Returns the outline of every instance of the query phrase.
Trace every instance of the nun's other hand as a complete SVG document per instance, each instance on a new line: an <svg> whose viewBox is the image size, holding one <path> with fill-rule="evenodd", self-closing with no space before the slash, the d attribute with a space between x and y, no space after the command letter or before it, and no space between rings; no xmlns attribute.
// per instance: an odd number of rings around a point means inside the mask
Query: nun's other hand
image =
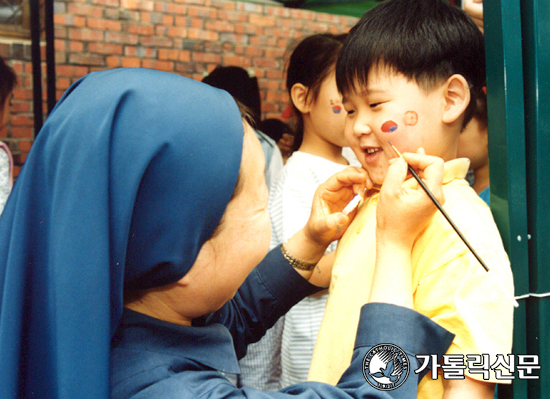
<svg viewBox="0 0 550 399"><path fill-rule="evenodd" d="M359 192L362 196L365 190L372 188L372 184L365 169L354 167L349 167L334 175L325 182L319 186L314 195L310 217L305 228L305 232L316 242L320 245L328 246L332 241L337 240L343 235L356 213L356 208L346 215L342 212L346 206Z"/></svg>

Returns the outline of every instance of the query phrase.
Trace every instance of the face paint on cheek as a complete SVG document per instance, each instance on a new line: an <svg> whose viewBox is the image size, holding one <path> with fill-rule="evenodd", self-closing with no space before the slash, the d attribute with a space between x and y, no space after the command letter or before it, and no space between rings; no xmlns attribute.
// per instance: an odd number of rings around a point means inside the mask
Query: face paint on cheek
<svg viewBox="0 0 550 399"><path fill-rule="evenodd" d="M381 131L385 133L392 133L397 130L398 126L395 122L390 120L383 123L381 127Z"/></svg>
<svg viewBox="0 0 550 399"><path fill-rule="evenodd" d="M333 105L332 108L332 112L335 114L340 114L342 110L342 107L338 105Z"/></svg>
<svg viewBox="0 0 550 399"><path fill-rule="evenodd" d="M418 120L418 114L414 111L406 111L404 115L403 120L405 124L406 125L413 126L417 124Z"/></svg>

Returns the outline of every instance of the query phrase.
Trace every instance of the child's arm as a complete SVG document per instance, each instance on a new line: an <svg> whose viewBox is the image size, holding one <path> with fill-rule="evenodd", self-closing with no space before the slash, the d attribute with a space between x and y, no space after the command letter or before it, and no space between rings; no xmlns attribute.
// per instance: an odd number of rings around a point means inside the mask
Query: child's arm
<svg viewBox="0 0 550 399"><path fill-rule="evenodd" d="M315 268L309 280L310 283L320 287L327 287L329 286L332 273L332 269L336 256L336 251L333 251L325 255L324 255Z"/></svg>
<svg viewBox="0 0 550 399"><path fill-rule="evenodd" d="M443 379L444 394L442 399L461 399L465 398L472 399L493 399L494 397L495 384L476 380L468 377L463 380L447 380Z"/></svg>

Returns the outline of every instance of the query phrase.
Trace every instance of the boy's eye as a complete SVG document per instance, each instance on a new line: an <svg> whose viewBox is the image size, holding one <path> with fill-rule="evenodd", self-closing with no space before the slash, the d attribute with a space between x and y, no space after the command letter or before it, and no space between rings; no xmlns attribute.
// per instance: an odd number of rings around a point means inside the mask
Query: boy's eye
<svg viewBox="0 0 550 399"><path fill-rule="evenodd" d="M373 103L369 104L370 108L375 108L381 104L380 102L376 103Z"/></svg>

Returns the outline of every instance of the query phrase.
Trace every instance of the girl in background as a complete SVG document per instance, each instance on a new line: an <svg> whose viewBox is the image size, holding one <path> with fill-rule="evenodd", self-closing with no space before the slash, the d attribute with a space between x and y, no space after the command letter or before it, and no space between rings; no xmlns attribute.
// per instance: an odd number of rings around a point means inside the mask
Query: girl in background
<svg viewBox="0 0 550 399"><path fill-rule="evenodd" d="M8 122L11 103L13 96L13 92L17 79L15 74L11 67L8 66L4 60L0 56L0 129L1 131ZM0 142L0 214L2 213L13 185L13 159L8 147L4 142Z"/></svg>
<svg viewBox="0 0 550 399"><path fill-rule="evenodd" d="M343 147L347 145L344 136L345 112L336 85L334 69L345 35L317 34L305 38L295 47L288 62L286 83L297 120L293 152L280 175L271 188L268 208L270 215L272 232L270 249L280 245L296 233L308 220L315 191L321 183L350 164L350 160L342 154ZM306 381L316 338L323 315L328 293L324 291L306 298L292 308L266 335L260 342L249 348L249 354L241 361L242 375L241 384L259 389L276 390L300 382ZM328 248L323 258L317 266L315 274L319 279L315 284L328 287L337 242L335 240Z"/></svg>

